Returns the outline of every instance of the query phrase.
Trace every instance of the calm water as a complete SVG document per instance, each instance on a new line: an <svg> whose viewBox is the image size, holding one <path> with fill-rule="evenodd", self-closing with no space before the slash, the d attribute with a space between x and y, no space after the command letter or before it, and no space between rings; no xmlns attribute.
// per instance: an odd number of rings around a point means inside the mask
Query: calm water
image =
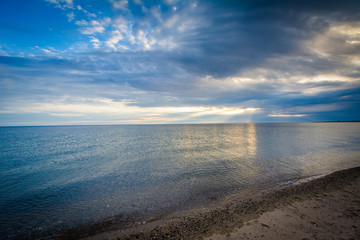
<svg viewBox="0 0 360 240"><path fill-rule="evenodd" d="M195 202L205 201L210 196L223 194L231 189L244 189L269 183L279 183L290 179L326 173L331 171L360 165L360 123L305 123L303 124L245 124L181 125L125 126L77 126L55 127L12 127L0 128L0 235L4 238L13 238L19 233L26 233L35 230L66 227L91 221L96 221L119 213L148 214L189 206Z"/></svg>

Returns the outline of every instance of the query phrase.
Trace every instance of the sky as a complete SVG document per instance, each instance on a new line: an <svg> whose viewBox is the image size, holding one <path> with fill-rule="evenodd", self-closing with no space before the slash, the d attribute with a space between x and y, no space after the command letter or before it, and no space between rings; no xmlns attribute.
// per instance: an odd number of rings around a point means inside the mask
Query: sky
<svg viewBox="0 0 360 240"><path fill-rule="evenodd" d="M0 126L132 124L228 123L343 121L360 120L360 1L356 0L319 0L277 0L200 1L154 0L0 0Z"/></svg>

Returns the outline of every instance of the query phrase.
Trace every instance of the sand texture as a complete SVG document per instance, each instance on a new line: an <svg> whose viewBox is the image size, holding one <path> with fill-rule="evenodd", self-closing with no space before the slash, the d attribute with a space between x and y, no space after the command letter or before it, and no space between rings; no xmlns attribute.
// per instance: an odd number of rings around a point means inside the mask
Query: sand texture
<svg viewBox="0 0 360 240"><path fill-rule="evenodd" d="M329 175L299 183L294 183L271 190L246 199L237 199L233 197L223 201L217 200L215 207L190 211L185 213L166 216L160 219L150 219L126 229L113 230L82 238L87 240L110 239L234 239L360 239L360 167L335 172ZM83 230L76 232L69 232L61 237L67 239L78 239L85 232Z"/></svg>
<svg viewBox="0 0 360 240"><path fill-rule="evenodd" d="M314 194L307 196L287 206L277 208L273 211L264 213L258 218L245 222L243 226L227 234L216 234L206 239L210 240L231 239L231 240L240 239L330 239L360 239L360 177L357 180L346 186L341 187L328 193Z"/></svg>

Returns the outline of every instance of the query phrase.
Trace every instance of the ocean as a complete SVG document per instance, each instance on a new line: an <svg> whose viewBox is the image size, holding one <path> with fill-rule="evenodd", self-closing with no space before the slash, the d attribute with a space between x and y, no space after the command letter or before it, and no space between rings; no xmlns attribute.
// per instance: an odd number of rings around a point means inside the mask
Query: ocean
<svg viewBox="0 0 360 240"><path fill-rule="evenodd" d="M57 126L35 127L0 127L0 239L15 239L19 236L30 236L33 232L67 228L91 222L97 222L113 216L133 216L144 217L199 206L206 203L210 198L220 198L234 191L265 188L360 165L360 123L271 123L267 124L210 124L188 125L129 125L107 126Z"/></svg>

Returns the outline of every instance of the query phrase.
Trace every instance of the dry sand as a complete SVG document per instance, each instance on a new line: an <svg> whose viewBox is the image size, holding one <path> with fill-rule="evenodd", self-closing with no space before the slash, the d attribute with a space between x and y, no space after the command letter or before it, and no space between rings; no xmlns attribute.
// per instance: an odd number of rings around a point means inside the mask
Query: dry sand
<svg viewBox="0 0 360 240"><path fill-rule="evenodd" d="M178 215L170 215L160 219L152 219L127 229L114 230L83 238L88 240L111 239L233 239L360 239L360 167L341 171L319 178L301 183L290 184L269 192L263 193L248 199L238 199L230 198L232 201L218 202L217 207L199 211L188 212ZM81 231L76 234L70 232L62 237L68 239L78 239L85 231Z"/></svg>
<svg viewBox="0 0 360 240"><path fill-rule="evenodd" d="M206 239L211 240L232 239L230 240L245 239L326 239L360 239L360 178L348 185L340 187L335 190L329 192L314 194L307 196L294 202L289 205L277 208L273 211L264 213L258 218L245 222L243 226L230 233L224 234L216 234Z"/></svg>

